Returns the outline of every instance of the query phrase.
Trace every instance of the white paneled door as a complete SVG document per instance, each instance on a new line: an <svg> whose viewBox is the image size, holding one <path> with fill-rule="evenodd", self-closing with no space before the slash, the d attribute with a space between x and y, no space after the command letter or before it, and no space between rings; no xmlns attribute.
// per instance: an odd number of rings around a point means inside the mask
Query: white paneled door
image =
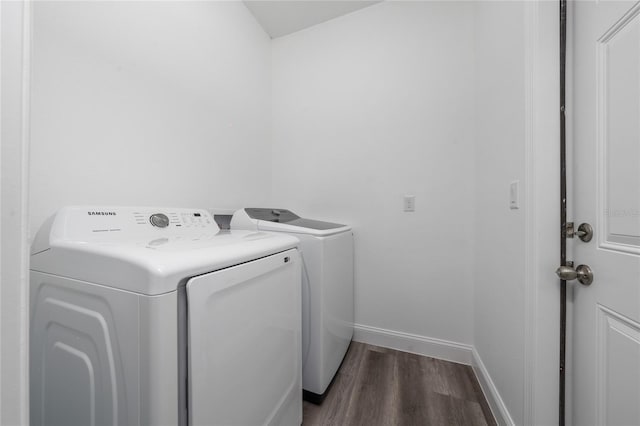
<svg viewBox="0 0 640 426"><path fill-rule="evenodd" d="M575 283L573 329L573 425L640 425L640 2L590 1L573 1L574 55L573 71L574 185L575 223L588 222L594 226L594 237L588 244L575 238L572 258L576 263L589 265L594 272L594 281L589 287Z"/></svg>

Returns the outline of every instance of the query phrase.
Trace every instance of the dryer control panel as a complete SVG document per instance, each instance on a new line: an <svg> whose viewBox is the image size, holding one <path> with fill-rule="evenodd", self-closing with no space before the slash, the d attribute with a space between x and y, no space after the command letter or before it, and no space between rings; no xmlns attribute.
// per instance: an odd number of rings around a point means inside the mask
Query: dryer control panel
<svg viewBox="0 0 640 426"><path fill-rule="evenodd" d="M111 242L163 237L201 235L218 233L219 227L207 210L199 209L139 207L72 206L61 209L57 214L48 220L54 222L50 224L51 236L58 239L80 242ZM34 246L47 246L49 234L46 241L34 241ZM37 235L36 240L46 237Z"/></svg>
<svg viewBox="0 0 640 426"><path fill-rule="evenodd" d="M200 210L172 209L158 209L154 212L153 210L139 210L132 213L138 225L150 225L154 227L161 228L206 228L215 222L208 212Z"/></svg>

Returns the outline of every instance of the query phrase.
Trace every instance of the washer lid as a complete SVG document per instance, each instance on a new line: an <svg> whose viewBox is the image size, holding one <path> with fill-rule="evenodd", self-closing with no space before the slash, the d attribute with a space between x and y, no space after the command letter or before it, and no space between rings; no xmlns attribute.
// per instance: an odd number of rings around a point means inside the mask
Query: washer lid
<svg viewBox="0 0 640 426"><path fill-rule="evenodd" d="M179 283L187 278L247 262L296 247L299 241L291 236L252 231L220 231L214 220L206 210L194 209L78 206L63 208L42 226L32 245L31 269L107 286L149 295L161 294L175 290Z"/></svg>
<svg viewBox="0 0 640 426"><path fill-rule="evenodd" d="M351 226L346 225L303 218L286 209L258 208L245 208L244 211L248 217L258 221L258 229L264 230L305 234L320 236L326 236L351 230Z"/></svg>

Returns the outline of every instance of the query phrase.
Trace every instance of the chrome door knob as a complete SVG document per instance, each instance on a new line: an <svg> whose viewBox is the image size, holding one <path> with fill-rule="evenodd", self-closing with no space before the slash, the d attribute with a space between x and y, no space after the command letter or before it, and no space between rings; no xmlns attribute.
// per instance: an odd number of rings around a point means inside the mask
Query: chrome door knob
<svg viewBox="0 0 640 426"><path fill-rule="evenodd" d="M559 267L556 271L557 276L562 280L571 281L576 279L582 284L588 286L593 282L594 275L590 267L586 265L579 265L575 270L573 267L564 265Z"/></svg>

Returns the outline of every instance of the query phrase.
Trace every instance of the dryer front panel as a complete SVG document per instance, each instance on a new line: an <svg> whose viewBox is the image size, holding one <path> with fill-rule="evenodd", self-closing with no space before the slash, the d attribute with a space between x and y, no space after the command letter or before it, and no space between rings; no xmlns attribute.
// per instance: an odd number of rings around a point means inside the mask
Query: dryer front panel
<svg viewBox="0 0 640 426"><path fill-rule="evenodd" d="M302 420L301 377L301 261L297 250L293 249L240 265L192 278L187 284L188 324L189 424L194 425L300 425Z"/></svg>
<svg viewBox="0 0 640 426"><path fill-rule="evenodd" d="M138 395L139 377L137 343L139 339L138 314L138 295L46 274L31 271L30 372L30 421L33 426L63 425L68 426L91 426L98 425L137 424L139 405Z"/></svg>

